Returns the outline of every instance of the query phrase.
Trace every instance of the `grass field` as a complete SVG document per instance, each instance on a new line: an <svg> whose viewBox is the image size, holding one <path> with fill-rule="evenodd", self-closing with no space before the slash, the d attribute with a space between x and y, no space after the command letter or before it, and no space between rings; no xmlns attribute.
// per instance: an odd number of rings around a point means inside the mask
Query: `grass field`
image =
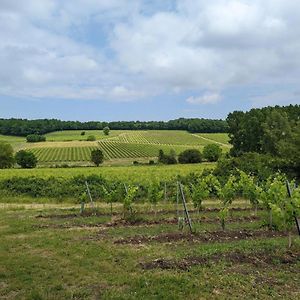
<svg viewBox="0 0 300 300"><path fill-rule="evenodd" d="M135 225L121 221L121 206L116 204L113 208L114 214L112 220L107 205L101 204L98 208L98 215L87 214L79 216L79 207L71 207L67 205L27 205L0 205L0 299L7 299L240 299L298 299L300 295L300 240L294 235L294 246L287 251L287 239L284 232L274 232L261 228L263 211L254 216L247 203L239 202L233 205L245 209L232 211L226 231L220 230L217 211L206 208L219 206L213 202L207 202L201 214L191 213L195 233L191 236L186 227L182 232L178 229L174 204L158 205L158 213L154 214L151 207L146 205L134 205L141 219Z"/></svg>
<svg viewBox="0 0 300 300"><path fill-rule="evenodd" d="M101 175L110 180L121 180L130 183L140 183L152 181L161 181L170 179L178 175L185 176L191 173L201 173L204 168L212 168L216 165L213 163L200 163L202 164L178 165L165 165L143 166L126 166L90 167L66 168L47 168L25 169L5 169L0 171L0 179L6 179L16 177L28 177L32 176L46 178L53 176L56 177L64 177L68 178L79 175L83 175L87 176L92 174Z"/></svg>
<svg viewBox="0 0 300 300"><path fill-rule="evenodd" d="M169 131L165 130L141 131L130 131L126 130L120 131L111 131L109 136L105 136L102 131L90 130L85 131L85 136L81 135L82 130L70 130L50 133L46 135L48 141L40 143L25 143L24 138L16 137L8 137L0 136L0 140L5 140L12 143L16 151L23 149L27 149L33 152L37 156L40 166L46 166L67 163L73 165L90 165L90 154L92 150L98 148L103 151L105 160L110 163L119 164L131 164L133 160L146 159L152 159L157 157L160 149L166 152L173 150L178 154L186 149L191 148L202 150L204 146L211 143L215 143L220 145L225 153L230 147L227 134L192 134L185 131ZM96 142L87 142L86 137L93 134L97 140Z"/></svg>

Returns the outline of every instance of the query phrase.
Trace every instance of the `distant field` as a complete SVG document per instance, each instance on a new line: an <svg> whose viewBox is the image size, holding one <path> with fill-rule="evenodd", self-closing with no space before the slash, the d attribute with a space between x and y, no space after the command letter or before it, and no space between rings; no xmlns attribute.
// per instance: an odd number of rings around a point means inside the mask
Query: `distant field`
<svg viewBox="0 0 300 300"><path fill-rule="evenodd" d="M84 175L86 176L95 174L97 175L101 175L110 180L121 180L130 183L142 183L152 181L160 181L169 179L179 175L184 176L190 173L200 173L206 168L212 168L216 165L213 163L200 163L202 164L179 165L166 165L144 166L133 166L103 167L69 168L47 168L25 169L5 169L0 172L0 179L6 179L14 177L28 177L32 176L45 178L53 176L56 177L64 177L68 178L79 175Z"/></svg>
<svg viewBox="0 0 300 300"><path fill-rule="evenodd" d="M230 147L227 134L192 134L185 131L157 130L136 130L138 131L130 130L111 130L109 136L105 136L101 130L86 130L85 135L81 135L82 130L70 130L68 131L62 131L46 134L47 141L42 143L26 143L23 137L0 136L0 140L11 142L16 151L20 149L27 149L33 152L37 156L40 165L50 165L68 163L75 165L80 165L89 164L91 150L98 148L103 151L105 160L111 162L116 162L128 164L137 159L151 159L157 157L160 149L166 152L173 150L178 154L186 149L191 148L202 150L204 146L211 143L220 144L224 152L228 151ZM87 142L86 140L89 135L95 135L97 142Z"/></svg>

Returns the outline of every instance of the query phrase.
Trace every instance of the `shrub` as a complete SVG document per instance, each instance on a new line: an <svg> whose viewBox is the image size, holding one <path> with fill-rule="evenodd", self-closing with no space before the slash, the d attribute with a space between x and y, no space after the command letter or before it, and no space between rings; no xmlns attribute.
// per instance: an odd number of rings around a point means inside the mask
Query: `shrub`
<svg viewBox="0 0 300 300"><path fill-rule="evenodd" d="M163 151L164 150L159 150L158 161L159 162L165 164L175 164L177 163L176 154L174 150L170 150L170 151L169 155L165 154Z"/></svg>
<svg viewBox="0 0 300 300"><path fill-rule="evenodd" d="M202 160L202 156L199 150L195 149L188 149L180 153L178 159L179 163L183 164L188 163L200 163Z"/></svg>
<svg viewBox="0 0 300 300"><path fill-rule="evenodd" d="M13 153L13 149L11 145L6 143L0 142L0 169L7 168L9 168L13 166L14 160Z"/></svg>
<svg viewBox="0 0 300 300"><path fill-rule="evenodd" d="M87 137L87 141L96 141L96 137L93 135L91 135Z"/></svg>
<svg viewBox="0 0 300 300"><path fill-rule="evenodd" d="M103 131L104 135L109 135L110 129L109 127L104 127Z"/></svg>
<svg viewBox="0 0 300 300"><path fill-rule="evenodd" d="M214 162L218 160L220 157L222 153L222 150L220 146L216 144L209 144L205 146L203 150L203 155L204 159L205 159L210 162Z"/></svg>
<svg viewBox="0 0 300 300"><path fill-rule="evenodd" d="M85 135L85 131L82 131L81 134L81 136L84 136Z"/></svg>
<svg viewBox="0 0 300 300"><path fill-rule="evenodd" d="M97 167L103 162L104 158L103 152L99 149L94 149L96 150L91 151L91 160Z"/></svg>
<svg viewBox="0 0 300 300"><path fill-rule="evenodd" d="M26 137L26 141L29 143L42 142L46 141L46 137L42 135L36 134L31 134Z"/></svg>
<svg viewBox="0 0 300 300"><path fill-rule="evenodd" d="M16 153L15 158L16 163L22 167L22 168L26 168L28 169L37 167L36 166L38 161L35 155L31 152L23 150L20 150L20 151Z"/></svg>

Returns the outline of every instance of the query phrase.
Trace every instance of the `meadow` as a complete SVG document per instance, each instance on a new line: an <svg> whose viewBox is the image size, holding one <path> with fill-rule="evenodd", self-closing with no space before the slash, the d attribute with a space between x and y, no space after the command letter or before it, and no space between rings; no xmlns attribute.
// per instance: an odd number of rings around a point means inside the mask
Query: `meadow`
<svg viewBox="0 0 300 300"><path fill-rule="evenodd" d="M22 149L26 149L34 153L37 157L39 162L39 166L49 166L58 164L81 165L91 165L90 160L90 154L93 149L102 149L104 156L105 164L130 164L135 160L142 160L144 162L157 158L160 148L167 153L173 150L177 154L187 149L192 148L202 150L205 145L212 143L219 144L222 148L224 153L228 151L230 147L227 134L192 134L185 131L173 130L175 131L159 130L139 130L135 131L125 130L112 130L108 136L101 131L93 130L89 130L85 131L85 135L81 135L82 131L78 130L67 130L46 134L47 142L37 143L25 143L24 138L16 137L0 137L4 141L11 142L16 151ZM91 135L95 135L96 141L90 142L85 140Z"/></svg>
<svg viewBox="0 0 300 300"><path fill-rule="evenodd" d="M0 205L0 299L201 299L296 299L300 297L299 257L300 241L294 236L293 247L287 250L287 239L285 233L268 231L262 227L264 211L258 211L256 216L246 201L237 201L233 203L226 230L221 229L218 217L218 202L210 200L204 203L204 210L199 215L189 206L194 232L193 236L188 232L188 228L178 229L175 203L158 204L156 214L150 205L134 205L139 217L135 223L128 223L122 219L122 207L118 204L114 204L112 217L108 205L98 204L96 210L87 209L86 213L79 214L80 206L60 205ZM182 215L182 206L178 211Z"/></svg>

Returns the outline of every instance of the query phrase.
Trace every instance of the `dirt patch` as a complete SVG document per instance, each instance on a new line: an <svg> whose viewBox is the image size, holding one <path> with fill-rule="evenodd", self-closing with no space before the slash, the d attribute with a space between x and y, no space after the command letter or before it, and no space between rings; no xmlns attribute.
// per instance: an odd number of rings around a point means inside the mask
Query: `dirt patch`
<svg viewBox="0 0 300 300"><path fill-rule="evenodd" d="M272 265L285 264L294 264L300 261L300 250L290 250L283 253L279 254L269 251L263 251L250 253L246 253L239 251L230 252L226 253L220 253L208 256L187 257L181 260L170 260L162 258L157 259L149 262L141 262L140 265L143 269L148 270L159 268L160 269L173 269L188 270L190 267L200 265L208 265L215 262L224 261L229 262L235 264L252 264L256 266Z"/></svg>
<svg viewBox="0 0 300 300"><path fill-rule="evenodd" d="M81 214L79 213L61 214L41 215L37 215L36 218L49 219L69 219L83 217L89 217L93 216L104 217L116 216L120 216L123 214L120 212L113 212L112 214L105 212L95 211L91 211L87 210L89 211L85 211ZM138 215L155 215L172 214L176 215L178 211L174 210L158 210L157 212L153 211L151 211L137 212ZM251 208L244 208L234 207L229 210L233 212L235 211L238 212L245 211L245 212L249 211L253 211L253 209ZM218 212L221 210L218 208L205 208L200 211L203 212ZM197 210L191 209L193 210L189 210L190 213L197 213ZM257 209L260 210L262 209Z"/></svg>
<svg viewBox="0 0 300 300"><path fill-rule="evenodd" d="M262 230L256 231L244 230L239 231L218 231L198 233L193 234L176 232L172 233L166 233L154 236L147 236L141 235L125 238L120 239L113 242L116 244L140 244L152 242L167 243L182 241L189 242L203 242L207 243L212 242L227 242L237 240L251 239L258 238L268 238L286 236L286 232L266 231Z"/></svg>
<svg viewBox="0 0 300 300"><path fill-rule="evenodd" d="M46 224L36 225L33 227L42 229L43 228L55 228L60 229L77 228L108 227L106 228L119 227L145 226L164 225L169 225L167 224L174 225L178 223L177 217L170 219L161 219L151 220L137 219L133 221L128 221L121 219L115 219L114 221L107 223L80 224ZM235 217L227 219L227 223L242 222L252 222L260 220L260 218L256 216L244 216L242 217ZM192 219L193 222L208 223L212 224L220 222L218 218L212 218L202 217L198 219Z"/></svg>

